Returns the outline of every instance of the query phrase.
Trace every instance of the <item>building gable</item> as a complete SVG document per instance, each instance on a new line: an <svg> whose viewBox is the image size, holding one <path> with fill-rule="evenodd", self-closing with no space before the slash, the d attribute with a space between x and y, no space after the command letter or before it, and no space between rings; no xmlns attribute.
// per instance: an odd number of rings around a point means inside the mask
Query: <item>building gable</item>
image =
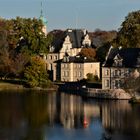
<svg viewBox="0 0 140 140"><path fill-rule="evenodd" d="M133 67L140 67L140 48L121 48L123 49L115 48L111 48L109 52L108 56L105 61L103 67L117 67L119 66L115 64L120 64L120 66L125 67L131 68L131 67L135 68Z"/></svg>

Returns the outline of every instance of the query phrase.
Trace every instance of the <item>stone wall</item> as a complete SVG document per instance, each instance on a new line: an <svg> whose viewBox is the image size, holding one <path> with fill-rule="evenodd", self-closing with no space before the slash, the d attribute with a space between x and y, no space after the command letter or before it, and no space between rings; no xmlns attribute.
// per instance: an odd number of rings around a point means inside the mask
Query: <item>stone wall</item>
<svg viewBox="0 0 140 140"><path fill-rule="evenodd" d="M82 92L86 93L85 94L85 96L90 97L96 98L109 99L124 99L129 100L131 98L130 94L126 93L123 89L117 89L105 90L101 89L87 88L82 88Z"/></svg>

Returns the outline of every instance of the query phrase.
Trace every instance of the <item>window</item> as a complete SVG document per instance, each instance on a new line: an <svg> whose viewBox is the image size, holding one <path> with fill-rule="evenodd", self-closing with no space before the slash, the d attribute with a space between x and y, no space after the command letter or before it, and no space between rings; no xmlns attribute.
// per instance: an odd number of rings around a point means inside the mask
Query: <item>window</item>
<svg viewBox="0 0 140 140"><path fill-rule="evenodd" d="M49 59L52 60L52 55L51 56L50 54Z"/></svg>
<svg viewBox="0 0 140 140"><path fill-rule="evenodd" d="M105 75L108 76L109 74L109 70L107 70L109 69L105 70Z"/></svg>
<svg viewBox="0 0 140 140"><path fill-rule="evenodd" d="M124 75L127 77L131 74L130 73L129 69L126 70Z"/></svg>
<svg viewBox="0 0 140 140"><path fill-rule="evenodd" d="M105 80L105 87L109 87L109 80Z"/></svg>
<svg viewBox="0 0 140 140"><path fill-rule="evenodd" d="M118 66L122 66L122 60L121 60L119 61L118 62Z"/></svg>
<svg viewBox="0 0 140 140"><path fill-rule="evenodd" d="M66 78L67 77L69 76L69 72L67 70L65 73Z"/></svg>
<svg viewBox="0 0 140 140"><path fill-rule="evenodd" d="M54 60L57 60L57 55L55 55L54 58Z"/></svg>
<svg viewBox="0 0 140 140"><path fill-rule="evenodd" d="M62 68L64 68L64 65L66 64L62 64Z"/></svg>
<svg viewBox="0 0 140 140"><path fill-rule="evenodd" d="M115 60L114 63L115 66L122 66L122 60Z"/></svg>
<svg viewBox="0 0 140 140"><path fill-rule="evenodd" d="M121 76L121 70L118 70L118 76Z"/></svg>
<svg viewBox="0 0 140 140"><path fill-rule="evenodd" d="M115 88L120 88L121 82L121 80L115 80Z"/></svg>
<svg viewBox="0 0 140 140"><path fill-rule="evenodd" d="M53 66L54 65L50 64L50 70L53 70Z"/></svg>
<svg viewBox="0 0 140 140"><path fill-rule="evenodd" d="M79 71L79 77L83 76L82 75L81 71L80 73Z"/></svg>
<svg viewBox="0 0 140 140"><path fill-rule="evenodd" d="M121 70L115 70L114 72L114 76L121 76Z"/></svg>
<svg viewBox="0 0 140 140"><path fill-rule="evenodd" d="M76 77L77 76L77 72L74 72L74 76Z"/></svg>
<svg viewBox="0 0 140 140"><path fill-rule="evenodd" d="M114 76L118 76L118 70L115 70L114 72Z"/></svg>
<svg viewBox="0 0 140 140"><path fill-rule="evenodd" d="M79 68L81 68L81 64L79 64Z"/></svg>
<svg viewBox="0 0 140 140"><path fill-rule="evenodd" d="M63 71L62 74L62 76L65 76L65 71Z"/></svg>
<svg viewBox="0 0 140 140"><path fill-rule="evenodd" d="M98 73L96 69L95 71L95 75L98 75Z"/></svg>

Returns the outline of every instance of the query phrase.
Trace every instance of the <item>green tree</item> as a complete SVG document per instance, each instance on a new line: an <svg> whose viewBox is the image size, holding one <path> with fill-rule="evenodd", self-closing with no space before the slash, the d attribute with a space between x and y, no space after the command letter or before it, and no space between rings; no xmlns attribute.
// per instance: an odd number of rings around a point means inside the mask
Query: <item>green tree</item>
<svg viewBox="0 0 140 140"><path fill-rule="evenodd" d="M31 19L32 18L24 18L16 17L18 18L14 19L7 20L6 28L8 32L7 40L8 40L9 47L12 49L16 49L17 51L21 51L23 48L24 50L27 49L32 54L46 53L48 50L49 45L50 45L52 40L52 36L50 35L49 35L46 37L44 33L42 31L43 24L42 24L41 20L39 20L35 18Z"/></svg>
<svg viewBox="0 0 140 140"><path fill-rule="evenodd" d="M38 57L32 57L29 64L26 67L24 73L24 77L26 81L27 85L29 85L31 87L43 86L45 85L47 86L49 84L48 75L46 71L46 64L44 60L42 58Z"/></svg>
<svg viewBox="0 0 140 140"><path fill-rule="evenodd" d="M87 76L87 80L91 82L98 82L99 81L99 77L96 75L91 74L93 73L89 73L85 76Z"/></svg>
<svg viewBox="0 0 140 140"><path fill-rule="evenodd" d="M137 11L129 13L127 17L126 17L124 21L121 25L121 29L120 27L117 37L114 41L117 45L115 46L120 46L128 48L140 48L140 10Z"/></svg>
<svg viewBox="0 0 140 140"><path fill-rule="evenodd" d="M98 50L96 51L97 53L96 57L99 62L101 62L101 66L105 60L107 54L109 50L111 44L109 43L107 43L102 46L96 49Z"/></svg>

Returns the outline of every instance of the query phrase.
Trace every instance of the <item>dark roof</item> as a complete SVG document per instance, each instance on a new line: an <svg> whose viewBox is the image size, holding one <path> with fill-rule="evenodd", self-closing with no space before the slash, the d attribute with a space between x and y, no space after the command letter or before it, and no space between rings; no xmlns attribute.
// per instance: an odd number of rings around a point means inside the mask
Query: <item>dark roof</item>
<svg viewBox="0 0 140 140"><path fill-rule="evenodd" d="M121 57L122 61L122 67L140 67L140 48L120 48L122 49L116 48L111 48L108 55L106 60L103 66L106 67L114 67L114 59L116 56L120 56L117 58L120 59Z"/></svg>
<svg viewBox="0 0 140 140"><path fill-rule="evenodd" d="M51 45L52 46L54 47L54 51L52 52L56 53L59 52L60 48L61 49L64 39L66 35L65 36L66 32L64 31L60 31L62 30L58 31L54 31L52 32L53 36L53 41Z"/></svg>
<svg viewBox="0 0 140 140"><path fill-rule="evenodd" d="M71 43L72 41L72 47L75 48L80 48L82 44L82 40L84 39L84 34L83 30L79 29L69 29L65 31L60 34L59 37L56 37L53 42L52 45L53 47L54 45L54 51L52 52L56 53L59 52L62 47L62 45L64 41L66 36L68 35L70 38Z"/></svg>
<svg viewBox="0 0 140 140"><path fill-rule="evenodd" d="M83 38L84 40L84 35L83 30L70 30L72 31L68 30L66 34L69 36L72 43L72 47L75 48L80 48L82 43Z"/></svg>

